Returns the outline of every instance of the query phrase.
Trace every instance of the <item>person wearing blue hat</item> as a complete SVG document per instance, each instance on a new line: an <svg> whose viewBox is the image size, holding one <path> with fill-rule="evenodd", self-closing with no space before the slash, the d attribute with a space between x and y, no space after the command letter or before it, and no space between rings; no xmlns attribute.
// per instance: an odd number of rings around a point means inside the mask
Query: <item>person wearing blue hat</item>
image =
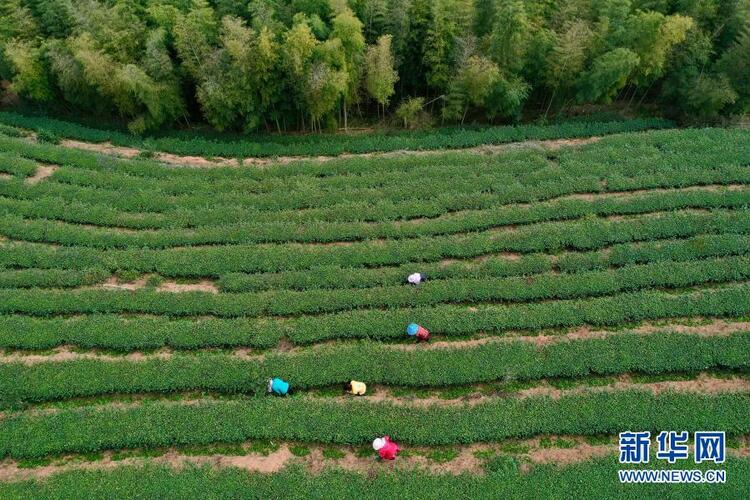
<svg viewBox="0 0 750 500"><path fill-rule="evenodd" d="M406 332L410 336L416 337L417 341L425 341L429 340L430 336L430 332L425 328L415 323L412 323L407 326Z"/></svg>
<svg viewBox="0 0 750 500"><path fill-rule="evenodd" d="M282 396L287 395L290 391L290 384L287 382L279 378L273 378L268 380L267 387L267 392L275 395Z"/></svg>

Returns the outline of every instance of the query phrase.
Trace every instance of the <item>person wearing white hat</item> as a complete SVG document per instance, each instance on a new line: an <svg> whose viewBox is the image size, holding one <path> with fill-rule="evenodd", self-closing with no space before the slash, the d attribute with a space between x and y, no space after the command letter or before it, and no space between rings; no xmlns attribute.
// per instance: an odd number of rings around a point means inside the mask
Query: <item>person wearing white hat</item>
<svg viewBox="0 0 750 500"><path fill-rule="evenodd" d="M390 437L386 435L385 437L375 439L372 444L374 450L378 452L381 459L386 460L395 460L397 453L401 451L399 446L395 442L391 441Z"/></svg>
<svg viewBox="0 0 750 500"><path fill-rule="evenodd" d="M427 280L427 275L422 273L411 273L406 279L407 284L417 285Z"/></svg>

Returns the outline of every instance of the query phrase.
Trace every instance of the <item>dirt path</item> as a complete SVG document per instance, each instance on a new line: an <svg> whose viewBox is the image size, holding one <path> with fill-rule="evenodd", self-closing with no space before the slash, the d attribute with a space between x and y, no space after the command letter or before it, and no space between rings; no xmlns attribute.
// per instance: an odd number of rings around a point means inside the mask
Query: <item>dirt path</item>
<svg viewBox="0 0 750 500"><path fill-rule="evenodd" d="M303 457L295 456L290 449L290 444L284 443L274 451L265 455L258 453L239 455L208 454L204 455L186 455L175 449L169 450L162 455L154 458L133 457L114 461L112 452L105 452L102 459L88 462L72 461L74 456L55 464L22 469L14 460L0 461L0 481L4 482L46 478L57 473L74 470L96 470L111 469L122 466L142 466L148 464L166 465L178 469L188 464L210 466L217 469L226 468L236 468L250 472L268 474L277 472L292 464L302 465L311 473L318 474L330 469L341 469L365 474L369 477L385 471L411 471L418 470L434 474L484 474L484 464L487 458L508 453L503 451L504 443L487 443L466 445L458 447L426 448L402 446L405 452L393 462L385 462L377 459L374 452L361 455L351 448L336 448L342 456L338 458L325 458L322 447L314 445L308 448L310 453ZM613 444L591 445L582 436L546 436L547 444L543 445L540 438L506 442L518 451L509 454L519 460L521 473L528 473L535 464L553 464L565 466L607 456L615 456L618 448ZM455 450L455 457L443 461L429 458L433 451ZM727 449L729 456L744 457L750 455L750 448L744 445L737 449ZM565 441L565 446L554 445L559 441Z"/></svg>
<svg viewBox="0 0 750 500"><path fill-rule="evenodd" d="M34 175L30 176L25 179L25 183L31 185L36 184L56 173L54 172L60 167L56 165L48 165L38 164Z"/></svg>
<svg viewBox="0 0 750 500"><path fill-rule="evenodd" d="M213 281L203 279L194 283L179 283L172 281L162 281L154 288L156 292L172 293L205 292L215 294L219 294L219 289ZM95 289L118 290L124 290L131 291L145 289L148 285L149 276L147 275L133 281L121 281L116 275L109 278L103 283L78 288L80 289Z"/></svg>
<svg viewBox="0 0 750 500"><path fill-rule="evenodd" d="M558 389L549 385L546 381L541 381L539 386L518 391L490 395L479 393L475 393L456 399L444 399L436 396L418 397L398 397L393 395L390 388L383 386L370 387L369 395L360 398L371 403L388 403L398 406L405 406L418 408L460 406L473 406L501 398L525 399L530 398L546 397L557 400L564 397L588 393L615 392L634 390L648 391L655 395L667 392L686 392L711 395L722 393L750 392L750 380L743 378L718 378L702 372L695 380L682 380L642 383L631 382L628 374L622 375L618 381L609 385L595 386L583 385L569 389ZM351 396L326 397L326 401L337 401L344 404L352 400Z"/></svg>
<svg viewBox="0 0 750 500"><path fill-rule="evenodd" d="M558 342L599 338L626 333L646 335L671 332L675 333L692 334L707 336L722 335L729 335L736 332L750 331L750 322L740 321L731 321L720 319L713 319L699 325L687 325L679 323L679 318L675 318L673 323L665 325L656 325L647 321L639 326L625 330L597 330L585 325L559 334L549 334L529 335L525 332L506 331L504 336L490 335L468 340L444 340L434 341L424 344L411 343L407 344L389 344L393 349L410 350L422 350L470 347L496 342L509 342L518 341L534 343L540 346Z"/></svg>
<svg viewBox="0 0 750 500"><path fill-rule="evenodd" d="M528 148L554 151L566 147L581 146L599 141L602 137L595 136L585 138L545 140L535 140L495 145L484 145L476 147L457 149L421 150L403 150L355 154L347 153L336 156L283 156L264 158L245 158L241 159L218 157L208 158L196 156L184 156L161 152L153 153L153 159L169 165L203 168L282 165L294 162L305 161L323 162L338 159L376 157L390 157L408 155L435 155L456 152L463 152L485 154L496 154L509 150ZM141 153L139 149L114 145L109 142L101 143L92 143L69 139L60 142L61 146L127 158L135 158Z"/></svg>
<svg viewBox="0 0 750 500"><path fill-rule="evenodd" d="M206 249L235 244L256 245L262 248L272 248L284 245L293 245L304 248L350 247L356 245L383 246L394 241L412 240L427 236L453 236L458 237L471 235L480 232L488 235L492 238L499 238L517 231L520 225L512 223L507 223L488 226L479 230L475 228L461 228L448 231L442 231L436 234L410 235L396 240L384 235L373 237L369 237L365 235L350 235L347 240L320 241L295 239L291 236L281 240L273 241L255 242L251 239L247 240L229 240L218 238L212 242L195 244L187 242L145 248L174 249ZM709 209L684 208L679 210L669 209L660 209L650 212L623 215L619 214L603 215L597 217L598 221L614 223L624 223L649 217L655 219L668 217L676 213L683 215L709 214ZM105 234L118 233L130 234L145 233L154 233L159 231L150 229L140 230L114 228L103 226L90 226L97 233ZM523 224L523 228L546 226L551 224L576 223L587 219L591 215L583 215L568 219L552 221L539 221ZM14 241L27 242L45 245L60 245L59 241L48 241L24 240L22 235L18 235ZM78 223L63 221L56 221L57 224L81 228L86 226ZM522 254L507 252L508 260L519 260ZM381 223L367 223L368 226L377 227ZM89 247L85 244L77 243L78 246ZM450 264L455 259L446 259Z"/></svg>
<svg viewBox="0 0 750 500"><path fill-rule="evenodd" d="M661 333L679 333L689 335L714 336L724 336L743 331L750 331L750 322L734 322L719 319L698 325L673 324L657 326L649 323L626 330L593 330L589 327L582 327L563 333L552 335L525 335L507 331L507 336L487 336L466 340L444 340L421 344L381 343L388 349L408 351L417 350L433 350L470 348L492 343L503 344L510 342L528 342L541 346L562 342L605 338L609 336L626 334L641 335L655 335ZM61 346L56 348L49 354L29 354L24 351L11 351L0 354L0 364L20 362L29 365L47 362L56 362L80 359L95 359L105 361L128 361L135 362L153 359L166 359L174 355L188 356L205 350L176 351L169 348L163 348L156 352L146 353L136 351L121 355L104 354L94 350L86 352L75 350L70 346ZM277 347L269 350L258 350L242 347L233 349L227 356L233 355L245 360L262 361L269 353L283 353L291 355L301 355L337 345L347 345L346 341L335 340L310 346L296 346L286 339L283 339Z"/></svg>
<svg viewBox="0 0 750 500"><path fill-rule="evenodd" d="M179 283L167 281L163 283L156 288L157 292L179 293L192 292L205 292L215 294L219 294L219 288L211 281L207 280L203 280L196 283Z"/></svg>

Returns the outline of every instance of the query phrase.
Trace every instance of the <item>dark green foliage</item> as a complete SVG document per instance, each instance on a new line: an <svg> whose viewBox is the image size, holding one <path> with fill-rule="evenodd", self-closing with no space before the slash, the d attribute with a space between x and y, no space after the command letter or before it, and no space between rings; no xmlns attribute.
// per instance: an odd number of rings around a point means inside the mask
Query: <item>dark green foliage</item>
<svg viewBox="0 0 750 500"><path fill-rule="evenodd" d="M726 430L728 434L748 434L750 423L745 417L750 399L747 394L725 394L712 396L668 392L658 395L635 390L617 392L589 393L562 397L556 400L544 397L517 399L492 399L476 405L415 407L357 401L344 403L310 399L265 397L242 401L199 401L188 404L160 402L130 407L87 407L40 413L31 412L8 416L0 421L0 456L31 458L60 453L97 451L115 448L154 447L177 444L233 443L253 439L280 439L337 444L360 444L370 441L373 435L386 433L399 443L418 445L446 445L529 436L540 433L559 434L588 434L617 433L622 429L635 428L654 431L676 427L689 431L709 428Z"/></svg>
<svg viewBox="0 0 750 500"><path fill-rule="evenodd" d="M380 498L550 498L572 497L586 499L606 499L655 497L664 498L676 495L682 498L701 497L742 498L750 485L750 462L745 458L730 457L722 467L727 471L727 482L722 484L664 484L646 485L622 484L613 479L621 467L613 456L561 467L537 465L528 472L520 472L511 459L498 460L496 468L486 475L435 475L419 471L380 471L372 475L333 469L315 475L297 467L287 469L275 474L249 473L243 470L230 468L196 467L175 468L150 464L146 466L126 466L115 469L72 470L43 480L28 480L0 484L0 496L8 498L27 498L37 496L47 498L66 498L82 496L107 500L115 490L124 498L151 498L167 496L181 498L214 498L235 495L246 499L255 496L265 498L312 498L325 497L373 499ZM682 469L682 464L671 465L664 463L663 468ZM697 469L714 468L711 463L698 465Z"/></svg>
<svg viewBox="0 0 750 500"><path fill-rule="evenodd" d="M387 111L380 100L363 99L367 86L361 70L367 49L384 36L392 37L392 50L380 74L398 74L398 83L389 77L383 95L393 95L392 108L404 102L425 103L423 113L462 123L467 119L517 121L520 117L567 113L575 100L586 105L620 101L627 110L655 103L663 112L691 122L720 119L749 112L750 92L747 76L749 14L745 2L577 2L566 8L547 1L385 0L334 2L315 0L233 2L228 0L205 2L140 1L92 2L78 10L70 0L12 1L4 8L0 36L0 73L12 92L33 104L43 104L52 110L75 110L75 114L123 120L131 133L141 134L199 117L216 129L281 131L347 127L356 105L359 121L381 119ZM207 154L211 142L201 145Z"/></svg>
<svg viewBox="0 0 750 500"><path fill-rule="evenodd" d="M285 319L227 319L167 320L160 318L93 315L70 318L38 319L22 316L0 316L0 345L13 348L42 349L64 344L122 350L148 349L169 346L181 349L230 346L272 347L285 335L296 344L310 344L332 339L354 338L391 339L404 339L404 326L413 321L428 326L433 333L442 336L465 336L482 332L502 332L508 330L533 330L584 325L615 326L633 322L691 316L730 317L744 316L750 314L750 286L736 285L698 292L672 292L646 291L591 299L558 301L502 306L486 304L470 310L467 306L444 305L414 309L372 310Z"/></svg>
<svg viewBox="0 0 750 500"><path fill-rule="evenodd" d="M750 369L750 332L741 332L726 336L703 337L696 335L661 332L653 335L640 335L629 333L612 334L605 338L557 342L539 348L525 341L494 342L472 347L409 351L369 342L345 344L290 354L269 355L265 360L245 360L229 355L212 354L192 355L176 355L168 359L153 359L135 362L126 360L81 360L33 364L9 363L0 364L0 404L54 400L111 393L170 392L202 390L264 394L266 380L270 374L282 373L298 390L334 386L352 379L365 380L372 384L418 387L449 386L500 380L526 380L554 377L575 377L633 372L657 373L727 368L742 370Z"/></svg>
<svg viewBox="0 0 750 500"><path fill-rule="evenodd" d="M637 489L617 490L614 462L588 462L557 471L507 456L530 451L523 440L540 435L541 446L573 449L583 436L593 445L610 445L622 429L725 430L735 447L748 434L746 376L750 368L750 334L740 322L750 317L750 143L747 131L710 129L617 134L579 147L511 149L492 155L462 152L416 155L379 155L241 168L192 169L165 167L152 158L118 159L37 142L0 137L0 164L6 174L0 183L0 367L0 454L27 468L57 463L62 455L77 453L68 463L101 459L111 449L115 459L174 448L190 456L272 454L288 441L293 455L306 457L313 446L334 464L346 445L381 468L369 444L376 435L390 434L410 454L448 467L466 444L510 440L491 453L480 453L484 474L455 478L402 471L369 477L367 487L339 470L308 478L292 468L270 476L234 475L227 469L188 469L150 474L140 468L136 485L118 490L122 495L249 496L427 496L548 495L561 484L586 498L602 491L635 494ZM0 495L90 493L116 486L128 469L111 469L100 478L77 470L40 485L2 483ZM681 393L637 391L639 385L693 379L703 373L737 382L738 391L704 394L700 384L685 384ZM600 41L614 47L624 44L642 59L652 38L612 28ZM504 128L498 143L516 134L544 138L579 133L563 124L554 128ZM442 345L406 346L405 324L415 321L427 327ZM507 2L499 17L533 24L536 13L526 2ZM273 146L342 152L332 136ZM274 375L290 381L294 390L286 399L266 396L265 380ZM633 70L632 81L651 81L663 69L654 58ZM208 278L218 285L220 293L165 291ZM492 31L495 49L528 34L507 27ZM368 394L357 398L343 394L341 385L352 379L368 383ZM53 176L32 184L25 180L39 164L59 165ZM445 147L460 136L440 133L422 136L429 148ZM647 122L596 124L590 131L639 130ZM558 399L517 393L541 385L566 392ZM90 286L114 278L143 288L131 291ZM59 345L74 352L93 348L101 352L46 359ZM392 142L361 142L359 148L390 149L406 136L395 135ZM431 279L415 287L403 282L410 272L426 272ZM562 336L578 327L615 330L603 334ZM712 491L736 495L737 475ZM732 321L725 333L711 330L717 317ZM198 11L182 28L187 36L202 19ZM725 467L742 475L744 463L731 458ZM642 31L662 18L644 13ZM602 4L602 15L614 20L619 12ZM702 327L692 334L675 327L675 323ZM135 38L121 43L117 51L131 52ZM171 22L165 12L153 14L161 26ZM532 39L529 50L540 51L544 40ZM455 13L445 26L468 22ZM50 30L65 32L64 23L50 22ZM542 331L543 339L513 339ZM280 495L275 480L291 481ZM244 16L227 2L219 8ZM647 333L633 327L651 321ZM624 376L633 387L618 388ZM374 12L371 31L381 24Z"/></svg>
<svg viewBox="0 0 750 500"><path fill-rule="evenodd" d="M110 141L118 145L137 146L156 151L166 151L178 154L207 156L258 157L317 155L337 155L345 153L357 153L399 150L427 150L470 147L485 144L499 144L534 139L550 139L610 134L619 132L666 128L674 126L668 120L652 119L621 120L608 122L573 121L554 126L525 125L482 128L447 128L434 131L384 133L380 132L364 135L272 136L252 136L231 141L197 137L195 133L190 134L177 132L161 136L141 138L114 130L103 130L50 118L30 116L5 111L0 113L0 123L40 131L52 131L59 136L95 142Z"/></svg>
<svg viewBox="0 0 750 500"><path fill-rule="evenodd" d="M599 296L649 288L681 288L712 283L736 282L750 280L750 257L743 256L682 263L669 262L626 266L614 271L588 271L568 275L542 274L529 278L496 278L456 279L425 283L416 291L407 286L377 287L361 290L270 291L262 293L219 295L202 292L171 294L148 290L136 291L93 291L0 290L0 314L18 313L29 315L134 313L179 316L213 315L219 317L293 316L303 314L314 314L361 309L420 307L442 304L522 302Z"/></svg>
<svg viewBox="0 0 750 500"><path fill-rule="evenodd" d="M55 133L49 130L40 128L36 130L36 136L37 140L45 143L56 144L60 142L60 137Z"/></svg>

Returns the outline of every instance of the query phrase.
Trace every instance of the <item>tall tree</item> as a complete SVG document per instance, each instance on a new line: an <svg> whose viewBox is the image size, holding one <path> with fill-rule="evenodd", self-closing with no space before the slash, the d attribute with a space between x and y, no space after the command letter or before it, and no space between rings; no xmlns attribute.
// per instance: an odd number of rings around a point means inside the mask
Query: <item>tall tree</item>
<svg viewBox="0 0 750 500"><path fill-rule="evenodd" d="M578 102L609 103L624 86L640 62L638 55L629 49L618 48L601 55L594 60L590 69L580 76L578 83Z"/></svg>
<svg viewBox="0 0 750 500"><path fill-rule="evenodd" d="M394 67L395 63L391 47L392 36L388 35L382 35L378 39L376 44L367 48L365 60L365 86L369 94L383 109L383 115L390 98L395 92L394 85L398 79L398 75Z"/></svg>
<svg viewBox="0 0 750 500"><path fill-rule="evenodd" d="M348 107L357 101L362 72L362 63L365 46L365 41L362 29L363 25L349 8L345 7L333 18L332 25L331 38L340 40L345 62L344 69L347 76L347 83L343 98L344 129L348 128Z"/></svg>

